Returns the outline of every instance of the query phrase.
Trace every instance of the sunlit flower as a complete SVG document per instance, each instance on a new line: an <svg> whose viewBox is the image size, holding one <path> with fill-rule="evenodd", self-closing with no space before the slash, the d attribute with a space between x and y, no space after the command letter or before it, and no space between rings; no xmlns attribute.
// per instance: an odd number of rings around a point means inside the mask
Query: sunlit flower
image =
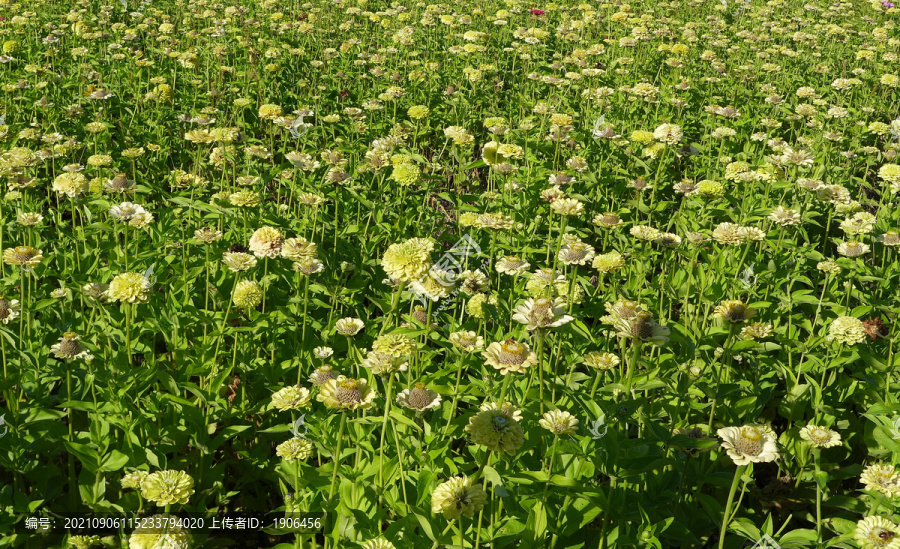
<svg viewBox="0 0 900 549"><path fill-rule="evenodd" d="M80 336L73 332L65 332L58 342L50 347L50 351L55 357L66 360L84 359L89 360L93 358L85 346L80 341Z"/></svg>
<svg viewBox="0 0 900 549"><path fill-rule="evenodd" d="M529 331L533 330L559 327L573 320L572 316L566 314L565 300L558 298L554 299L545 297L530 298L513 310L513 320L525 325Z"/></svg>
<svg viewBox="0 0 900 549"><path fill-rule="evenodd" d="M860 477L860 482L864 485L865 490L876 491L881 493L890 498L895 496L900 495L900 474L893 465L884 463L869 465L863 472Z"/></svg>
<svg viewBox="0 0 900 549"><path fill-rule="evenodd" d="M117 275L111 282L106 292L107 298L114 301L121 301L129 303L143 303L148 302L151 288L151 283L143 274L135 272L128 272Z"/></svg>
<svg viewBox="0 0 900 549"><path fill-rule="evenodd" d="M813 446L820 448L826 448L841 445L841 437L836 431L815 425L808 425L800 430L800 438L807 441Z"/></svg>
<svg viewBox="0 0 900 549"><path fill-rule="evenodd" d="M748 425L741 427L727 427L719 429L717 433L722 440L721 445L736 465L746 465L750 463L771 462L780 457L774 433L766 427L757 425Z"/></svg>
<svg viewBox="0 0 900 549"><path fill-rule="evenodd" d="M480 411L471 417L465 429L471 436L474 443L484 446L491 451L513 454L524 443L524 432L520 424L520 412L508 402L501 407L494 403L488 403L481 406Z"/></svg>
<svg viewBox="0 0 900 549"><path fill-rule="evenodd" d="M249 243L249 247L256 257L261 258L265 257L274 258L280 254L284 240L282 233L276 228L269 226L265 226L256 230L251 237Z"/></svg>
<svg viewBox="0 0 900 549"><path fill-rule="evenodd" d="M346 410L367 409L371 408L377 393L368 385L365 379L356 380L339 375L336 379L327 380L321 387L317 397L317 401L324 403L326 407L331 409Z"/></svg>
<svg viewBox="0 0 900 549"><path fill-rule="evenodd" d="M160 507L172 504L187 504L190 497L194 492L194 481L186 472L174 470L163 470L148 475L141 485L141 494L144 499L154 502Z"/></svg>
<svg viewBox="0 0 900 549"><path fill-rule="evenodd" d="M862 321L854 317L846 316L840 316L833 321L829 326L829 332L826 338L829 341L836 341L839 343L847 345L853 345L864 342L866 338L865 326Z"/></svg>
<svg viewBox="0 0 900 549"><path fill-rule="evenodd" d="M552 410L545 413L538 422L540 426L557 436L566 435L571 435L575 433L579 420L567 411L557 410Z"/></svg>
<svg viewBox="0 0 900 549"><path fill-rule="evenodd" d="M309 390L301 386L297 385L285 387L274 393L272 397L272 405L280 411L293 410L308 407L310 403L310 394Z"/></svg>
<svg viewBox="0 0 900 549"><path fill-rule="evenodd" d="M859 545L861 549L900 549L900 528L895 524L886 518L875 516L868 516L858 521L854 534L854 539Z"/></svg>
<svg viewBox="0 0 900 549"><path fill-rule="evenodd" d="M438 485L432 494L432 513L440 513L447 519L458 519L463 515L470 518L477 512L481 511L487 500L487 495L482 489L480 485L467 476L461 476L452 478Z"/></svg>
<svg viewBox="0 0 900 549"><path fill-rule="evenodd" d="M439 394L427 388L424 383L416 383L412 389L406 389L399 393L396 398L397 402L402 406L408 409L415 410L418 414L427 410L439 407L442 399Z"/></svg>
<svg viewBox="0 0 900 549"><path fill-rule="evenodd" d="M236 284L233 293L233 303L240 308L253 309L262 302L263 296L263 289L257 282L250 280L242 280Z"/></svg>
<svg viewBox="0 0 900 549"><path fill-rule="evenodd" d="M490 344L484 352L485 364L499 370L502 375L510 373L522 373L530 367L536 364L538 359L537 355L531 351L528 343L519 343L512 339L501 342L495 342Z"/></svg>

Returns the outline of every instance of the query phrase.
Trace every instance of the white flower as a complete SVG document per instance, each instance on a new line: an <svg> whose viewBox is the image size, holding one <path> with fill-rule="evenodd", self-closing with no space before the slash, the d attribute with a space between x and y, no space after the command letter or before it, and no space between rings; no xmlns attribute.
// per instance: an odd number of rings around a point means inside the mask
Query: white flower
<svg viewBox="0 0 900 549"><path fill-rule="evenodd" d="M737 466L746 465L750 463L770 462L775 460L780 456L774 434L768 427L757 425L747 425L741 427L733 426L720 429L716 433L723 441L721 445Z"/></svg>

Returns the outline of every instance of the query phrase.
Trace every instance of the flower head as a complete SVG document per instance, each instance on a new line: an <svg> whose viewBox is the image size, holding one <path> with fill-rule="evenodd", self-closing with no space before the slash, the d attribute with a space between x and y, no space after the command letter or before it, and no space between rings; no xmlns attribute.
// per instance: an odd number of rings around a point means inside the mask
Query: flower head
<svg viewBox="0 0 900 549"><path fill-rule="evenodd" d="M310 403L310 394L309 390L299 385L282 388L273 394L272 399L272 405L280 411L293 410L308 407Z"/></svg>
<svg viewBox="0 0 900 549"><path fill-rule="evenodd" d="M188 474L182 471L170 470L163 470L148 475L141 485L141 494L144 499L155 502L159 507L171 504L187 504L190 497L194 492L194 481Z"/></svg>
<svg viewBox="0 0 900 549"><path fill-rule="evenodd" d="M829 341L836 341L841 344L852 345L865 341L866 335L866 331L863 322L854 317L844 316L840 316L829 325L829 332L826 338Z"/></svg>
<svg viewBox="0 0 900 549"><path fill-rule="evenodd" d="M769 428L757 425L748 425L740 427L726 427L718 430L717 434L722 440L722 446L737 466L746 465L750 463L770 462L780 457L774 434Z"/></svg>
<svg viewBox="0 0 900 549"><path fill-rule="evenodd" d="M66 332L59 340L59 342L51 346L50 350L52 354L58 358L67 360L84 359L91 360L92 356L84 345L80 341L80 336L73 332Z"/></svg>
<svg viewBox="0 0 900 549"><path fill-rule="evenodd" d="M307 259L315 259L317 255L317 248L316 244L300 237L285 240L280 251L281 256L295 262Z"/></svg>
<svg viewBox="0 0 900 549"><path fill-rule="evenodd" d="M54 180L52 186L53 190L70 198L74 198L88 190L88 181L85 175L79 172L66 172L57 176Z"/></svg>
<svg viewBox="0 0 900 549"><path fill-rule="evenodd" d="M579 422L573 415L566 411L558 410L552 410L545 413L538 422L540 426L557 436L574 434Z"/></svg>
<svg viewBox="0 0 900 549"><path fill-rule="evenodd" d="M20 266L27 271L31 270L43 260L42 250L37 249L30 246L17 246L12 248L8 248L3 251L3 262L10 265Z"/></svg>
<svg viewBox="0 0 900 549"><path fill-rule="evenodd" d="M606 352L599 352L595 351L587 353L584 357L584 364L602 371L610 370L618 366L621 362L618 356L612 353Z"/></svg>
<svg viewBox="0 0 900 549"><path fill-rule="evenodd" d="M864 485L866 490L876 491L881 493L890 498L900 494L900 474L893 465L887 464L872 464L867 467L860 476L860 482Z"/></svg>
<svg viewBox="0 0 900 549"><path fill-rule="evenodd" d="M512 339L507 339L506 341L491 343L484 352L485 364L499 370L503 376L511 372L516 373L522 373L530 367L536 364L538 359L537 355L531 351L527 343L519 343Z"/></svg>
<svg viewBox="0 0 900 549"><path fill-rule="evenodd" d="M352 337L358 334L363 329L365 325L363 321L359 319L350 317L340 319L336 322L335 327L336 332L346 337Z"/></svg>
<svg viewBox="0 0 900 549"><path fill-rule="evenodd" d="M252 309L261 303L263 296L263 289L257 282L250 280L241 280L235 287L233 294L233 303L237 306L246 309Z"/></svg>
<svg viewBox="0 0 900 549"><path fill-rule="evenodd" d="M499 407L496 403L489 403L482 405L480 411L470 418L465 431L471 435L473 442L484 446L491 451L513 454L524 443L524 432L519 422L522 414L508 402Z"/></svg>
<svg viewBox="0 0 900 549"><path fill-rule="evenodd" d="M376 394L374 390L367 385L367 380L363 379L358 380L339 375L337 378L326 381L320 388L317 400L324 403L326 407L332 409L345 410L370 409Z"/></svg>
<svg viewBox="0 0 900 549"><path fill-rule="evenodd" d="M362 549L396 549L395 545L391 542L383 538L377 538L366 541L362 545Z"/></svg>
<svg viewBox="0 0 900 549"><path fill-rule="evenodd" d="M128 538L128 549L187 549L191 548L192 537L191 533L170 517L162 515L154 515L146 520L145 524L135 529Z"/></svg>
<svg viewBox="0 0 900 549"><path fill-rule="evenodd" d="M135 489L140 490L143 482L147 477L149 473L145 471L135 470L123 476L121 483L122 489Z"/></svg>
<svg viewBox="0 0 900 549"><path fill-rule="evenodd" d="M627 319L623 318L617 320L614 324L620 337L633 338L642 342L648 342L658 346L665 344L669 339L670 329L662 326L656 323L649 312L645 311L638 311L634 317Z"/></svg>
<svg viewBox="0 0 900 549"><path fill-rule="evenodd" d="M332 366L327 364L319 367L308 378L310 383L317 387L320 387L329 381L337 378L338 374L334 371Z"/></svg>
<svg viewBox="0 0 900 549"><path fill-rule="evenodd" d="M436 487L432 495L432 513L442 513L446 519L457 519L463 515L470 518L478 511L482 509L487 500L487 496L480 486L467 476L461 476L452 478Z"/></svg>
<svg viewBox="0 0 900 549"><path fill-rule="evenodd" d="M280 254L284 243L284 238L280 230L270 226L265 226L256 230L251 237L249 243L249 247L258 258L268 257L269 258L275 258Z"/></svg>
<svg viewBox="0 0 900 549"><path fill-rule="evenodd" d="M413 238L403 242L390 245L384 255L381 264L388 276L402 282L413 282L424 276L432 264L430 253L434 247L434 242L426 238Z"/></svg>
<svg viewBox="0 0 900 549"><path fill-rule="evenodd" d="M118 275L112 280L106 292L107 298L114 301L120 301L130 303L144 303L149 301L151 283L143 274L135 272L127 272Z"/></svg>
<svg viewBox="0 0 900 549"><path fill-rule="evenodd" d="M19 316L20 312L19 301L15 299L10 300L3 296L0 296L0 322L7 324Z"/></svg>
<svg viewBox="0 0 900 549"><path fill-rule="evenodd" d="M713 314L714 317L726 320L731 323L740 323L752 318L756 315L756 310L750 307L738 300L726 300L715 308Z"/></svg>
<svg viewBox="0 0 900 549"><path fill-rule="evenodd" d="M442 399L440 395L434 391L427 389L424 383L416 383L413 389L405 389L397 395L397 402L402 406L408 409L414 410L419 414L429 409L437 408L441 403Z"/></svg>
<svg viewBox="0 0 900 549"><path fill-rule="evenodd" d="M559 298L553 299L545 297L530 298L514 310L513 319L522 324L529 330L545 329L558 327L574 320L571 316L566 314L565 300Z"/></svg>
<svg viewBox="0 0 900 549"><path fill-rule="evenodd" d="M240 272L248 270L257 265L258 261L253 255L241 252L224 252L222 261L231 272Z"/></svg>
<svg viewBox="0 0 900 549"><path fill-rule="evenodd" d="M530 264L522 258L518 256L507 256L498 260L495 264L496 270L500 273L514 276L525 272L530 266Z"/></svg>
<svg viewBox="0 0 900 549"><path fill-rule="evenodd" d="M820 448L826 448L841 445L841 437L836 431L815 425L808 425L800 430L800 435L801 439L808 441L812 446Z"/></svg>
<svg viewBox="0 0 900 549"><path fill-rule="evenodd" d="M900 528L895 524L886 518L874 516L869 516L858 521L854 534L854 538L862 549L900 549Z"/></svg>
<svg viewBox="0 0 900 549"><path fill-rule="evenodd" d="M483 338L473 331L459 331L450 334L448 340L458 349L465 352L471 352L482 349L484 346L484 342Z"/></svg>
<svg viewBox="0 0 900 549"><path fill-rule="evenodd" d="M295 437L280 444L276 447L276 455L287 461L305 460L313 454L314 447L311 442L301 437Z"/></svg>

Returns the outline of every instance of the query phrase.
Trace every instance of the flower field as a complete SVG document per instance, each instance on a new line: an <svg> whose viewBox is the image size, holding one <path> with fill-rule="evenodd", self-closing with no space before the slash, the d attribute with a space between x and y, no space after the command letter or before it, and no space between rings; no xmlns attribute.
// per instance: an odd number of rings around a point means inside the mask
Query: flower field
<svg viewBox="0 0 900 549"><path fill-rule="evenodd" d="M216 547L361 549L478 548L751 547L900 549L900 410L894 361L898 314L900 194L900 13L889 1L701 0L526 3L251 0L0 0L0 360L0 547L175 549ZM209 528L210 520L261 517L253 527Z"/></svg>

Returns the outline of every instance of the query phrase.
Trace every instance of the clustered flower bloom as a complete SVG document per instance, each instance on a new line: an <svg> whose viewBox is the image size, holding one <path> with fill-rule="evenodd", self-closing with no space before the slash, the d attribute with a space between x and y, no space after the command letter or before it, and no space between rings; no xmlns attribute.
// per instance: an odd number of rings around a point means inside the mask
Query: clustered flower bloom
<svg viewBox="0 0 900 549"><path fill-rule="evenodd" d="M485 446L490 451L512 454L524 443L524 431L520 424L521 414L511 403L506 402L501 407L495 403L486 403L480 407L480 411L471 417L465 429L470 435L474 443Z"/></svg>
<svg viewBox="0 0 900 549"><path fill-rule="evenodd" d="M233 294L233 303L240 308L248 309L252 309L259 305L263 298L264 292L262 288L256 281L248 280L242 280L236 284Z"/></svg>
<svg viewBox="0 0 900 549"><path fill-rule="evenodd" d="M866 331L863 322L854 317L844 316L840 316L833 321L829 326L827 340L837 342L846 345L853 345L864 342L866 338Z"/></svg>
<svg viewBox="0 0 900 549"><path fill-rule="evenodd" d="M141 495L144 499L154 502L160 507L172 504L187 504L190 497L194 492L194 481L186 472L174 470L163 470L148 475L141 484Z"/></svg>
<svg viewBox="0 0 900 549"><path fill-rule="evenodd" d="M133 272L127 272L118 275L111 281L106 292L107 298L114 301L120 301L133 304L146 303L149 299L151 284L148 278L141 273Z"/></svg>
<svg viewBox="0 0 900 549"><path fill-rule="evenodd" d="M272 405L280 411L293 410L308 407L310 403L310 394L309 390L299 385L282 388L273 394L272 399Z"/></svg>
<svg viewBox="0 0 900 549"><path fill-rule="evenodd" d="M440 513L447 519L458 519L463 515L470 518L477 512L481 510L487 501L487 495L482 489L480 485L467 476L453 477L437 486L432 495L432 513Z"/></svg>

